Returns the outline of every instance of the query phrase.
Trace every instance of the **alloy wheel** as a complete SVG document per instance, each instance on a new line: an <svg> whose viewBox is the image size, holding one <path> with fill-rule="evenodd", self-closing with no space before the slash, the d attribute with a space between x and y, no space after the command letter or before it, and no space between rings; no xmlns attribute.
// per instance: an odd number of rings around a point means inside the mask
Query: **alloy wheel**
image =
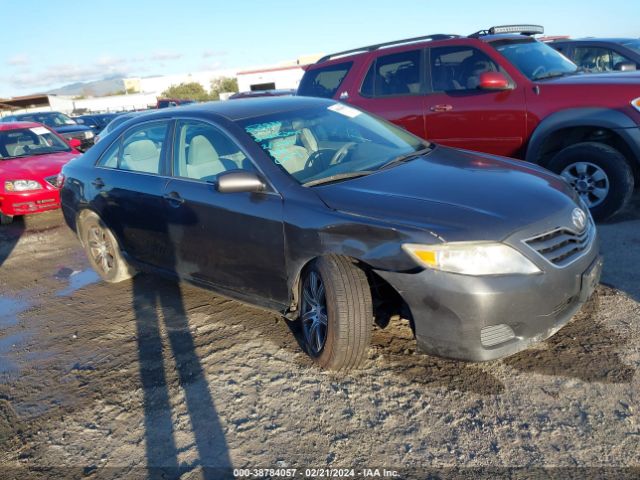
<svg viewBox="0 0 640 480"><path fill-rule="evenodd" d="M303 287L303 295L301 307L301 318L303 330L306 342L310 351L313 356L318 356L324 347L326 341L328 326L328 321L325 292L325 287L319 274L315 271L311 271L305 280Z"/></svg>
<svg viewBox="0 0 640 480"><path fill-rule="evenodd" d="M88 235L88 244L90 253L95 265L101 270L103 274L107 274L114 268L115 262L115 253L114 246L108 237L106 231L98 225L93 225L89 228Z"/></svg>
<svg viewBox="0 0 640 480"><path fill-rule="evenodd" d="M590 162L578 162L568 165L560 174L565 178L578 193L589 209L601 204L609 194L610 184L608 176L602 168Z"/></svg>

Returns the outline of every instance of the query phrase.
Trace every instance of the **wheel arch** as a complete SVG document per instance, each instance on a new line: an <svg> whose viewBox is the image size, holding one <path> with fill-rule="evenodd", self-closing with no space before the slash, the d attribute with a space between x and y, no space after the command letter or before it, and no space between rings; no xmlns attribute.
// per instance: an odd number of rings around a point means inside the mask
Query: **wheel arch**
<svg viewBox="0 0 640 480"><path fill-rule="evenodd" d="M412 313L409 306L394 286L377 274L375 267L365 260L355 257L339 253L328 252L323 254L308 258L297 267L290 286L292 302L286 316L291 319L296 319L301 292L302 280L305 273L312 265L316 261L320 258L331 255L336 255L350 259L360 268L365 272L373 300L374 314L377 324L383 328L389 323L389 319L394 315L398 314L409 319L413 327Z"/></svg>
<svg viewBox="0 0 640 480"><path fill-rule="evenodd" d="M536 129L530 139L525 157L527 161L546 167L555 154L564 148L577 143L588 142L597 142L609 145L622 153L632 167L636 179L640 179L640 129L636 123L623 112L609 109L587 108L566 110L552 114L543 120Z"/></svg>

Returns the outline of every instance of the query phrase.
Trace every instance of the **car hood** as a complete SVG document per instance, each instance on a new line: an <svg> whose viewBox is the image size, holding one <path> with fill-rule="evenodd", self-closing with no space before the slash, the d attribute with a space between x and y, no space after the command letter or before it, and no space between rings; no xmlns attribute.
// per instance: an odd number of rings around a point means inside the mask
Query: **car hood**
<svg viewBox="0 0 640 480"><path fill-rule="evenodd" d="M67 125L56 127L52 127L56 132L61 133L69 133L83 131L91 131L91 128L88 127L84 125L80 125L78 124L76 125Z"/></svg>
<svg viewBox="0 0 640 480"><path fill-rule="evenodd" d="M329 208L355 215L378 219L391 224L412 226L436 235L443 241L502 240L517 231L542 232L562 226L570 226L571 213L576 206L574 192L561 178L537 166L520 161L443 147L438 147L430 154L397 166L362 177L337 183L312 187Z"/></svg>
<svg viewBox="0 0 640 480"><path fill-rule="evenodd" d="M0 160L0 179L5 180L30 179L41 179L49 176L56 175L60 172L63 165L79 155L77 152L62 152L43 155L25 157L9 160Z"/></svg>
<svg viewBox="0 0 640 480"><path fill-rule="evenodd" d="M640 85L640 72L612 72L610 73L582 73L578 74L546 79L537 81L542 85L629 85Z"/></svg>

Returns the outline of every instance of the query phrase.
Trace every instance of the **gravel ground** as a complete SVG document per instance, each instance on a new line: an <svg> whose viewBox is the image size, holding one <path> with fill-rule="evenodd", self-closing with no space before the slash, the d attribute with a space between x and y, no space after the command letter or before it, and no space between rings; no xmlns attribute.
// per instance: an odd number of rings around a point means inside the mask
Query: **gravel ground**
<svg viewBox="0 0 640 480"><path fill-rule="evenodd" d="M293 326L277 316L214 295L209 292L146 275L117 285L104 284L91 270L78 243L57 212L35 216L0 229L0 478L228 478L228 468L297 468L297 478L304 476L306 468L354 468L355 478L365 476L367 468L395 470L398 478L640 478L640 375L640 284L637 273L640 255L640 201L636 198L632 206L612 223L600 226L606 264L601 287L579 315L555 336L539 346L504 360L475 364L444 360L416 353L409 326L402 321L375 332L364 369L340 375L318 371L300 351Z"/></svg>

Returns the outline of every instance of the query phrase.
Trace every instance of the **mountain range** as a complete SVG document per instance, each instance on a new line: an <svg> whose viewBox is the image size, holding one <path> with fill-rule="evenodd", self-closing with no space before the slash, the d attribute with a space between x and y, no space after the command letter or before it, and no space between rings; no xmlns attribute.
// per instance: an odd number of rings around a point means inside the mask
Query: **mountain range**
<svg viewBox="0 0 640 480"><path fill-rule="evenodd" d="M77 82L70 84L51 90L45 93L56 95L73 96L103 96L124 90L123 76L114 76L112 77L107 77L101 80L90 81L86 82Z"/></svg>

